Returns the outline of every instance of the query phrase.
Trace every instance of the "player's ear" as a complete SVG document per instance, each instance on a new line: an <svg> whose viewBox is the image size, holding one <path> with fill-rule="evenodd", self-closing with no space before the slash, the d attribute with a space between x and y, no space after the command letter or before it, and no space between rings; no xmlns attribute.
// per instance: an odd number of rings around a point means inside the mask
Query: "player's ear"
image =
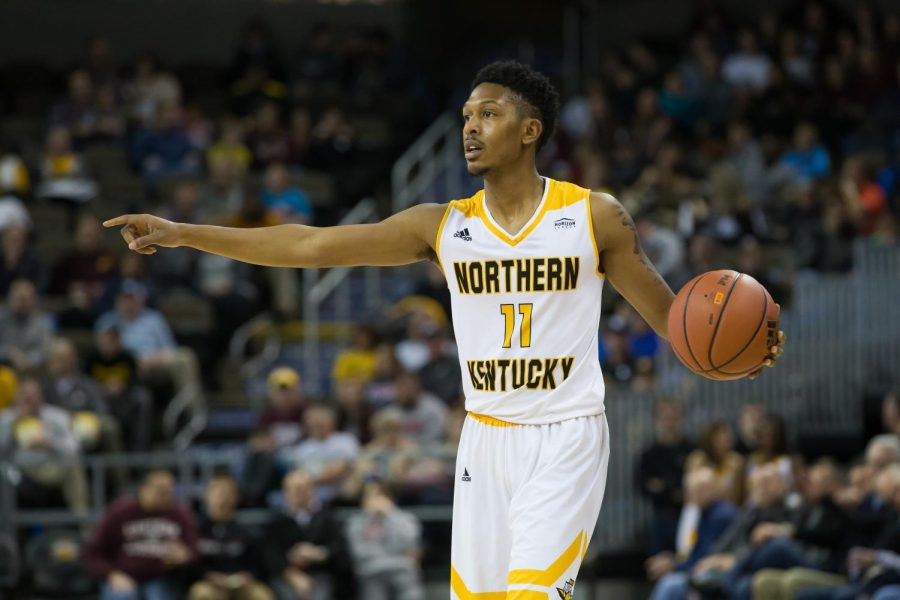
<svg viewBox="0 0 900 600"><path fill-rule="evenodd" d="M543 130L543 124L538 118L525 118L523 122L522 140L523 144L527 144L536 143L539 139Z"/></svg>

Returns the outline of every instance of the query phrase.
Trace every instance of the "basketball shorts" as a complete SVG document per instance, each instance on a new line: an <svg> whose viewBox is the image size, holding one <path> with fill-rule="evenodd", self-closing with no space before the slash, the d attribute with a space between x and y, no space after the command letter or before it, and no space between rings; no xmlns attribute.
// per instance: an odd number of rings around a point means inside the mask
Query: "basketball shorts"
<svg viewBox="0 0 900 600"><path fill-rule="evenodd" d="M464 424L457 457L452 532L451 569L451 598L457 600L571 600L578 570L596 524L605 489L609 452L609 432L605 415L582 417L545 425L517 425L470 413Z"/></svg>

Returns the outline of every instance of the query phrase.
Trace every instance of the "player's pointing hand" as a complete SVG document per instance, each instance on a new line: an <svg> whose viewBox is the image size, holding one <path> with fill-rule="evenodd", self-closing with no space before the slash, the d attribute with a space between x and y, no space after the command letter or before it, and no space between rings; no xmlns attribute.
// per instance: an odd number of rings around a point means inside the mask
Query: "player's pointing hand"
<svg viewBox="0 0 900 600"><path fill-rule="evenodd" d="M181 225L162 218L146 214L139 215L123 215L103 222L104 227L122 226L121 234L130 249L142 254L152 254L156 252L155 246L164 247L176 247L180 245Z"/></svg>

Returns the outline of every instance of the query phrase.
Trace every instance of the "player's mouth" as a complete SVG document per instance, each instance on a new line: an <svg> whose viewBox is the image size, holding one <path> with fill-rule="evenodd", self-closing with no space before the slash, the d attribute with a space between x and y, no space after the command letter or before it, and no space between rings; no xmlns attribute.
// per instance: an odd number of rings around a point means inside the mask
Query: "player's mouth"
<svg viewBox="0 0 900 600"><path fill-rule="evenodd" d="M473 140L468 140L464 142L465 158L468 161L472 161L477 159L481 154L483 150L481 143Z"/></svg>

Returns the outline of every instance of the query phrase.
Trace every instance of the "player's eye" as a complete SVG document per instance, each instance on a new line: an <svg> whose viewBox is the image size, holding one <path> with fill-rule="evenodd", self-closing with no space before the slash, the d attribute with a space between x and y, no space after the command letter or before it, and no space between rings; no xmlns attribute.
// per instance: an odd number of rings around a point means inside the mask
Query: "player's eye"
<svg viewBox="0 0 900 600"><path fill-rule="evenodd" d="M464 122L468 122L469 118L470 120L471 115L467 114L464 114L463 117Z"/></svg>
<svg viewBox="0 0 900 600"><path fill-rule="evenodd" d="M491 111L484 111L482 114L482 116L487 118L492 116L495 114Z"/></svg>

